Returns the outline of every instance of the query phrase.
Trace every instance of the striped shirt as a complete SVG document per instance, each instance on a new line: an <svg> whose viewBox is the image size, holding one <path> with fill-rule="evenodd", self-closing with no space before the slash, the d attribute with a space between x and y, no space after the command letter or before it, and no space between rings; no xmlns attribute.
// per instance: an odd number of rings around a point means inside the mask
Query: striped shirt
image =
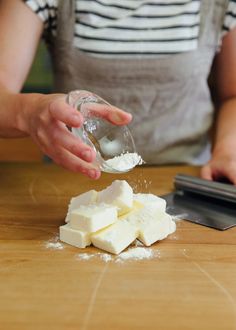
<svg viewBox="0 0 236 330"><path fill-rule="evenodd" d="M82 51L86 52L92 55L113 57L124 56L153 56L161 56L191 51L197 49L198 45L200 18L200 8L201 0L119 0L119 3L115 0L76 0L75 16L74 45ZM56 33L58 0L24 0L29 7L40 17L44 24L45 30L49 30L54 36ZM222 28L222 36L230 30L236 27L236 0L230 0Z"/></svg>

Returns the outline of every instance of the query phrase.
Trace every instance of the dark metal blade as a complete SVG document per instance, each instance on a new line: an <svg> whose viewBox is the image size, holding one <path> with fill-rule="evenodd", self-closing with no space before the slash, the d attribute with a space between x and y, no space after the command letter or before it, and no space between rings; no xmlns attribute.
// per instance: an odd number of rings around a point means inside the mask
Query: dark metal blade
<svg viewBox="0 0 236 330"><path fill-rule="evenodd" d="M236 226L236 207L235 203L230 202L196 194L194 193L181 191L178 191L162 196L167 202L167 212L172 215L177 216L181 216L183 219L202 225L220 230L225 230Z"/></svg>

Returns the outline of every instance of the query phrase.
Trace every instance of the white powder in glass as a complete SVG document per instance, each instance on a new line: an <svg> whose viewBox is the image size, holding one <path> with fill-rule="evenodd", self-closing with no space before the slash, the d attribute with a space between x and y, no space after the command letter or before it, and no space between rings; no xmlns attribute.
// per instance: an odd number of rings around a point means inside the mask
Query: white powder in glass
<svg viewBox="0 0 236 330"><path fill-rule="evenodd" d="M141 156L136 153L125 153L118 156L114 157L106 161L105 163L109 166L116 170L121 171L125 171L130 169L136 166L137 165L141 165L143 162Z"/></svg>

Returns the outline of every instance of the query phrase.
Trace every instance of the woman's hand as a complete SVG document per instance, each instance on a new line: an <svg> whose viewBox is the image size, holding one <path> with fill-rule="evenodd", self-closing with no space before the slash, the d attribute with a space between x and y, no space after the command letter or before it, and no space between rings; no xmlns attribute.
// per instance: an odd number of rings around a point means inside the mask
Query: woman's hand
<svg viewBox="0 0 236 330"><path fill-rule="evenodd" d="M216 123L215 138L211 161L202 168L201 174L204 179L215 180L227 179L236 185L236 28L235 28L226 34L222 41L222 45L220 53L218 53L215 60L213 73L215 89L219 108Z"/></svg>
<svg viewBox="0 0 236 330"><path fill-rule="evenodd" d="M42 151L51 158L56 163L73 172L80 172L88 176L93 179L99 179L101 172L93 163L96 156L95 151L85 144L77 137L70 132L67 127L80 127L83 123L83 117L77 110L67 104L65 100L65 95L47 95L31 94L31 107L23 107L23 111L19 112L19 116L18 121L20 130L30 135ZM131 115L115 107L92 104L92 110L104 118L116 125L124 125L129 123L131 119ZM24 97L30 97L30 95L22 96L22 100ZM22 104L28 104L23 100Z"/></svg>
<svg viewBox="0 0 236 330"><path fill-rule="evenodd" d="M229 181L235 185L236 185L236 140L226 144L217 146L214 150L211 160L202 168L201 173L202 178L209 180L213 180L218 181L224 180Z"/></svg>

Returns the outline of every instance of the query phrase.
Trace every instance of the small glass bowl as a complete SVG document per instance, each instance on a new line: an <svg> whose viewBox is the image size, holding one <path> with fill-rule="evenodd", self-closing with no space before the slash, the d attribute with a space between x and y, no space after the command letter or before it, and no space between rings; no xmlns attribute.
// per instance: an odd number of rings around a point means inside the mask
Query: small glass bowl
<svg viewBox="0 0 236 330"><path fill-rule="evenodd" d="M101 171L111 173L122 173L127 172L142 162L141 157L137 154L135 144L129 128L126 126L117 126L102 118L95 110L94 104L100 104L111 108L110 104L98 96L89 92L79 90L68 93L67 98L67 103L80 111L84 119L83 125L79 128L72 128L72 133L93 149L96 153L96 159L95 164L99 167Z"/></svg>

